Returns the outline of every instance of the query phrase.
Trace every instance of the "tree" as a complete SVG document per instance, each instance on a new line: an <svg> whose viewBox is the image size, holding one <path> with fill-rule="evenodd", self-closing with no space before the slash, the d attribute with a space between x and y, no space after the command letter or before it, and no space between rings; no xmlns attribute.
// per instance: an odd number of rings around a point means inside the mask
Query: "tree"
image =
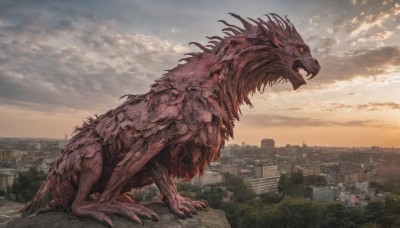
<svg viewBox="0 0 400 228"><path fill-rule="evenodd" d="M328 205L322 217L321 223L321 227L331 228L335 228L339 227L342 228L346 228L357 227L357 225L364 223L363 219L363 215L361 211L356 209L351 208L339 203L333 203Z"/></svg>
<svg viewBox="0 0 400 228"><path fill-rule="evenodd" d="M287 191L292 185L291 180L289 176L285 174L282 174L280 177L278 184L278 191L284 195L286 195Z"/></svg>
<svg viewBox="0 0 400 228"><path fill-rule="evenodd" d="M318 175L309 175L304 177L304 181L303 184L309 186L307 185L320 186L326 186L326 182L325 177Z"/></svg>
<svg viewBox="0 0 400 228"><path fill-rule="evenodd" d="M390 195L385 198L384 208L384 212L383 216L378 219L378 223L383 225L385 227L399 227L400 223L400 196L396 195Z"/></svg>
<svg viewBox="0 0 400 228"><path fill-rule="evenodd" d="M379 219L384 215L384 211L385 207L384 203L379 201L370 201L366 207L365 206L364 215L366 221L376 224L378 220Z"/></svg>
<svg viewBox="0 0 400 228"><path fill-rule="evenodd" d="M286 174L282 174L279 180L278 185L278 190L283 196L287 195L296 197L305 195L304 194L304 188L300 186L303 185L304 177L302 172L295 172L290 174L290 177Z"/></svg>
<svg viewBox="0 0 400 228"><path fill-rule="evenodd" d="M239 207L237 214L239 217L237 221L237 227L256 227L258 222L258 211L254 210L254 208L246 204Z"/></svg>
<svg viewBox="0 0 400 228"><path fill-rule="evenodd" d="M291 178L290 176L291 182L295 185L302 185L304 181L304 177L303 172L299 171L291 173Z"/></svg>
<svg viewBox="0 0 400 228"><path fill-rule="evenodd" d="M295 198L287 197L281 201L277 206L280 214L280 220L283 221L283 227L302 228L316 227L320 227L320 223L322 215L324 210L324 206L320 203L312 201L309 201L303 198Z"/></svg>
<svg viewBox="0 0 400 228"><path fill-rule="evenodd" d="M12 186L11 189L11 193L15 194L17 200L22 202L26 202L30 200L34 195L37 191L42 183L46 178L46 174L42 171L40 171L35 168L30 168L28 171L19 173L18 177L15 182Z"/></svg>
<svg viewBox="0 0 400 228"><path fill-rule="evenodd" d="M246 185L242 179L234 176L230 174L226 173L225 176L225 185L229 191L233 192L234 201L237 203L242 203L248 200L253 199L256 195L254 192L250 187Z"/></svg>
<svg viewBox="0 0 400 228"><path fill-rule="evenodd" d="M258 196L263 200L263 202L266 204L275 204L280 202L282 198L279 194L270 192L268 193L263 193Z"/></svg>
<svg viewBox="0 0 400 228"><path fill-rule="evenodd" d="M280 213L276 207L272 207L271 208L267 208L267 209L262 211L261 216L260 214L257 228L258 227L279 228L284 228L284 221L282 221L281 213Z"/></svg>
<svg viewBox="0 0 400 228"><path fill-rule="evenodd" d="M196 196L197 199L203 199L207 201L210 207L215 208L219 208L220 206L223 195L223 193L221 189L217 187L212 186L210 190L209 191L205 191L201 193L198 193Z"/></svg>

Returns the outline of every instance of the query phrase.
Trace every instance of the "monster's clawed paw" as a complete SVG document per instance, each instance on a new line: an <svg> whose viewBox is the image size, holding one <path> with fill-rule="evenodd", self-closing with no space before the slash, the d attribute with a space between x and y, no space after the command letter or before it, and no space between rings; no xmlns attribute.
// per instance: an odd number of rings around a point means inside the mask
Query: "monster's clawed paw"
<svg viewBox="0 0 400 228"><path fill-rule="evenodd" d="M123 216L128 218L138 224L143 224L143 221L138 217L144 217L150 219L154 221L159 221L159 217L156 213L149 209L139 204L122 202L116 201L111 202L92 202L88 204L77 207L73 209L73 214L80 217L90 217L95 219L103 223L108 225L109 227L113 227L112 220L107 216L110 214L115 214Z"/></svg>
<svg viewBox="0 0 400 228"><path fill-rule="evenodd" d="M171 210L174 213L180 218L183 219L188 217L192 217L192 215L197 214L197 210L199 210L208 206L208 203L204 200L192 200L188 198L180 196L181 195L176 195L175 199L173 200L169 200L168 203Z"/></svg>

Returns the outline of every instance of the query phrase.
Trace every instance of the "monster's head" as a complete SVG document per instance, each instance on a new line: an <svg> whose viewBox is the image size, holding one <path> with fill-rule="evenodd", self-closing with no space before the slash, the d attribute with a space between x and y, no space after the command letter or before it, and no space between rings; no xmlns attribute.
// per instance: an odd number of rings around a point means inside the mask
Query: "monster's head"
<svg viewBox="0 0 400 228"><path fill-rule="evenodd" d="M213 52L219 56L223 56L225 60L229 58L234 62L232 70L242 87L246 88L244 92L250 92L256 89L260 90L267 85L271 86L276 83L290 81L294 89L298 89L301 85L306 84L305 77L314 78L320 70L320 66L317 60L313 58L309 47L304 41L291 22L286 18L284 19L275 14L267 14L267 20L259 19L255 20L250 18L246 20L235 14L231 13L232 16L240 20L243 25L243 28L228 23L224 20L219 21L229 27L222 29L227 36L223 38L215 36L210 38L210 49L201 46L197 43L194 43L206 52Z"/></svg>

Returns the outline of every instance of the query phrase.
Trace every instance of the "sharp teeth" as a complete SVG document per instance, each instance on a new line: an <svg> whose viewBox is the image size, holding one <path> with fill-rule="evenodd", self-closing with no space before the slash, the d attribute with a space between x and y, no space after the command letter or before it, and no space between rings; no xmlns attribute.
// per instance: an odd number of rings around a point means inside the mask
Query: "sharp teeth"
<svg viewBox="0 0 400 228"><path fill-rule="evenodd" d="M306 77L308 74L309 73L302 68L300 68L299 73L304 77Z"/></svg>

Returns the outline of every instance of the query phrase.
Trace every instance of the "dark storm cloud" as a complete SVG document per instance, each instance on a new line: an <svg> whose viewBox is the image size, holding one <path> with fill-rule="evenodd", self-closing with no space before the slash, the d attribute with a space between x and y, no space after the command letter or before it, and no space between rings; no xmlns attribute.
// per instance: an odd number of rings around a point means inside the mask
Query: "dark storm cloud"
<svg viewBox="0 0 400 228"><path fill-rule="evenodd" d="M389 126L383 125L373 120L368 120L346 121L330 121L317 119L309 117L293 117L281 115L258 114L258 115L252 114L254 115L248 115L244 118L242 118L241 123L245 125L258 128L273 127L289 127L287 128L296 127L330 127L334 126L353 127L391 127Z"/></svg>

